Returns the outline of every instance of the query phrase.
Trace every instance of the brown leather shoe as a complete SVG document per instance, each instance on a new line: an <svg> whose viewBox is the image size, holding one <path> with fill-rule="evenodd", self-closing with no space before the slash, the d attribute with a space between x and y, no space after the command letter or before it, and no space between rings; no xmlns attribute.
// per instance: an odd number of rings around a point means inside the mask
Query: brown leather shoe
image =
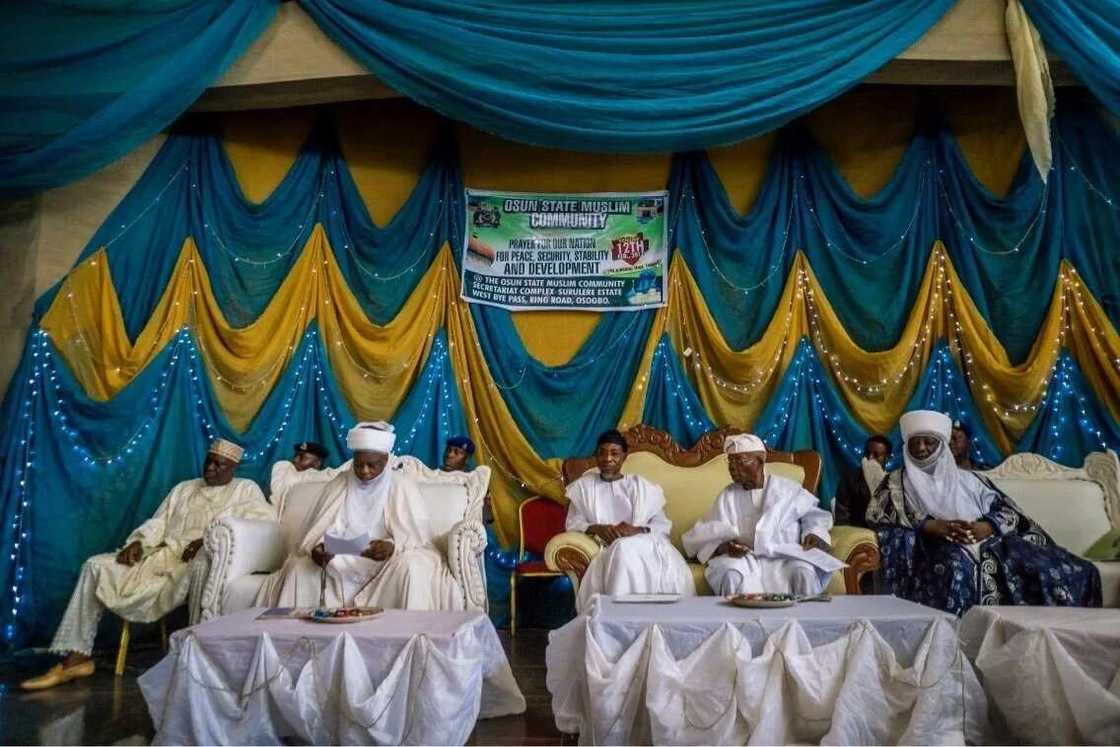
<svg viewBox="0 0 1120 747"><path fill-rule="evenodd" d="M55 665L45 673L22 682L20 687L25 690L43 690L77 679L93 675L95 671L95 662L91 659L69 667L65 667L61 664Z"/></svg>

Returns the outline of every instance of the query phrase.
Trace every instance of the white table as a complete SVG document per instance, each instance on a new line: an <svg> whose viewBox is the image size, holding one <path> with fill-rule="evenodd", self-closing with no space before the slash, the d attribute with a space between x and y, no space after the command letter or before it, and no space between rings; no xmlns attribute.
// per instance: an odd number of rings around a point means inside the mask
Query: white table
<svg viewBox="0 0 1120 747"><path fill-rule="evenodd" d="M525 705L493 626L482 612L429 612L388 610L370 621L339 625L297 620L255 620L262 610L252 608L174 633L168 655L138 680L157 731L154 744L277 744L287 737L311 744L464 744L478 719L524 712Z"/></svg>
<svg viewBox="0 0 1120 747"><path fill-rule="evenodd" d="M960 651L954 616L894 597L840 596L827 603L803 603L785 609L741 609L714 597L691 597L669 605L617 603L601 596L588 614L551 633L547 653L547 681L559 730L580 733L580 744L779 744L817 742L832 744L959 743L983 743L988 733L986 700L969 662Z"/></svg>
<svg viewBox="0 0 1120 747"><path fill-rule="evenodd" d="M981 674L986 692L1014 738L1034 744L1120 744L1120 609L1003 606L999 607L973 607L962 619L960 641Z"/></svg>

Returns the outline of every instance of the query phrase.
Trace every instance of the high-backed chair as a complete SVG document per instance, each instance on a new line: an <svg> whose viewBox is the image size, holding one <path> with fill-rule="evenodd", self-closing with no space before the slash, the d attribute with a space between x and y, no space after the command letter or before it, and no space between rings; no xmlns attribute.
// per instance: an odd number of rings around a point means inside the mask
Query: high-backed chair
<svg viewBox="0 0 1120 747"><path fill-rule="evenodd" d="M204 545L211 559L209 571L202 591L195 622L250 608L268 573L278 570L301 542L300 532L326 483L306 483L292 487L288 492L279 522L224 517L213 523L204 535ZM484 558L486 535L482 520L482 507L490 476L489 467L480 467L471 473L448 473L428 479L420 479L424 475L410 474L417 484L429 518L437 524L435 546L444 556L453 577L460 585L467 608L487 609Z"/></svg>
<svg viewBox="0 0 1120 747"><path fill-rule="evenodd" d="M553 578L565 575L564 571L549 567L544 560L533 560L529 558L530 553L542 557L550 540L564 531L566 511L564 506L548 498L542 497L532 497L522 502L518 508L518 527L519 536L517 562L510 576L510 636L516 635L517 613L516 601L518 578Z"/></svg>
<svg viewBox="0 0 1120 747"><path fill-rule="evenodd" d="M1080 556L1091 556L1091 549L1109 530L1120 529L1120 460L1114 450L1088 453L1081 468L1066 467L1032 453L1013 454L997 467L979 474L985 475L1048 533L1057 544ZM1091 557L1101 576L1104 608L1120 608L1120 560L1106 560Z"/></svg>
<svg viewBox="0 0 1120 747"><path fill-rule="evenodd" d="M629 454L622 472L640 475L658 484L666 495L666 514L672 523L671 540L687 559L679 538L707 513L719 492L730 483L726 456L723 452L724 437L742 432L735 429L723 429L706 433L690 450L680 447L669 433L639 424L624 434L629 446ZM879 567L878 546L873 531L854 527L838 526L832 529L832 553L848 564L843 573L834 575L827 589L832 594L860 594L859 580L862 575ZM577 586L591 560L601 549L594 540L582 533L566 532L553 538L546 548L545 559L548 569L567 572ZM814 493L820 480L821 462L820 455L812 451L787 452L767 451L766 472L795 480ZM568 484L596 467L594 457L567 459L562 468L564 481ZM690 566L699 594L712 594L700 564L691 559Z"/></svg>

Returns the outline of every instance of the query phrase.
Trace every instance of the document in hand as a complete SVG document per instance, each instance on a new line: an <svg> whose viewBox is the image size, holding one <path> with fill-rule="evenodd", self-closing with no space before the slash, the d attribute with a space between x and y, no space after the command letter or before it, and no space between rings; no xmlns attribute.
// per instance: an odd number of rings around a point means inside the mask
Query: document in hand
<svg viewBox="0 0 1120 747"><path fill-rule="evenodd" d="M371 539L367 533L353 538L341 538L326 534L324 537L324 543L326 552L333 555L360 555L368 546Z"/></svg>

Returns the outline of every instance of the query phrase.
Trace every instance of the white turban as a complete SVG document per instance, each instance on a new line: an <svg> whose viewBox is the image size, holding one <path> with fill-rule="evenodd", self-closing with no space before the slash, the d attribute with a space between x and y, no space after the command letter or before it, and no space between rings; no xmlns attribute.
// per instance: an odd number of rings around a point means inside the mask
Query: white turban
<svg viewBox="0 0 1120 747"><path fill-rule="evenodd" d="M766 448L764 443L758 436L751 434L740 434L726 437L724 441L724 452L729 455L733 454L753 452L762 452L765 456Z"/></svg>
<svg viewBox="0 0 1120 747"><path fill-rule="evenodd" d="M396 438L392 424L381 421L376 422L361 422L349 431L347 437L347 446L352 452L365 451L390 454L395 443Z"/></svg>
<svg viewBox="0 0 1120 747"><path fill-rule="evenodd" d="M921 461L911 455L908 447L904 445L903 488L907 498L913 501L921 512L939 519L974 521L988 510L995 494L974 476L958 469L948 446L953 421L946 415L935 411L918 410L906 413L900 418L900 427L905 443L913 436L928 435L937 438L939 442L935 450Z"/></svg>
<svg viewBox="0 0 1120 747"><path fill-rule="evenodd" d="M915 410L903 414L900 419L900 427L904 443L913 436L920 435L932 435L938 437L948 443L952 428L952 420L946 415L939 412L927 410Z"/></svg>

